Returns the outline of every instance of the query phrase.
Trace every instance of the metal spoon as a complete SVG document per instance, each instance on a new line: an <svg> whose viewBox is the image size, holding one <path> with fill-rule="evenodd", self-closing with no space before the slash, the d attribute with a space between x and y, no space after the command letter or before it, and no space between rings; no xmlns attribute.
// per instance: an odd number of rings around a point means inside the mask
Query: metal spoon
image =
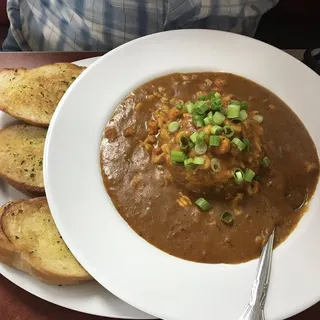
<svg viewBox="0 0 320 320"><path fill-rule="evenodd" d="M272 256L273 246L274 241L275 229L273 231L264 247L263 247L258 266L256 278L253 284L252 288L250 301L245 311L239 320L265 320L264 311L264 307L268 289L270 276Z"/></svg>

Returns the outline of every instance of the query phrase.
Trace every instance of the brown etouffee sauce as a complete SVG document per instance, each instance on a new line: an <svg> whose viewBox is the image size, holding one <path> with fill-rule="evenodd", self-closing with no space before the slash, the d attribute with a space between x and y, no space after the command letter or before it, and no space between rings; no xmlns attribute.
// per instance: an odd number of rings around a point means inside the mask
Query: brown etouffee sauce
<svg viewBox="0 0 320 320"><path fill-rule="evenodd" d="M314 193L319 178L319 161L315 145L301 121L285 103L270 91L247 79L228 73L209 73L171 74L148 82L131 93L116 109L112 117L106 125L101 145L101 168L104 183L107 191L119 213L137 234L158 248L174 256L184 259L206 263L241 263L259 256L263 245L275 226L276 228L275 244L279 245L293 230L306 210L308 202ZM271 160L269 168L261 170L258 175L259 191L250 195L243 192L243 196L231 198L220 194L206 192L204 197L213 205L211 210L204 212L194 205L195 200L202 196L201 193L195 192L172 180L164 165L153 163L151 159L152 148L147 148L149 132L148 122L153 116L154 112L165 104L172 108L180 99L191 102L199 91L219 91L222 95L231 93L239 99L249 101L249 110L257 110L264 120L262 124L264 132L263 142L265 152ZM230 209L234 214L234 221L232 225L227 225L220 220L220 213ZM307 195L307 201L301 209L295 211L303 202Z"/></svg>

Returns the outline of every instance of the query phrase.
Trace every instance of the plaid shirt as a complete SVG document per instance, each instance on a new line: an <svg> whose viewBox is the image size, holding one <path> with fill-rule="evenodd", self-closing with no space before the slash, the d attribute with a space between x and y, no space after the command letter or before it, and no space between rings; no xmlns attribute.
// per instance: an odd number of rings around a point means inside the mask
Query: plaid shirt
<svg viewBox="0 0 320 320"><path fill-rule="evenodd" d="M145 35L166 30L189 28L199 28L223 30L253 36L262 14L274 6L280 0L9 0L7 9L10 22L10 28L8 36L3 45L3 50L19 50L28 51L32 50L57 51L80 51L84 50L97 51L108 51L126 42Z"/></svg>

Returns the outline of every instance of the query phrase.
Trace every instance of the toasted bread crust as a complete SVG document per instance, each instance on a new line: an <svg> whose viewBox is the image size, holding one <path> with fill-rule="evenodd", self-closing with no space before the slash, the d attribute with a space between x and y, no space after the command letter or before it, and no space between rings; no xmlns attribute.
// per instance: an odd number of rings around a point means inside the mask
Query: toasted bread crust
<svg viewBox="0 0 320 320"><path fill-rule="evenodd" d="M8 176L7 175L0 172L0 177L13 187L20 191L26 195L34 197L45 196L45 188L43 187L32 186L22 182L16 181L12 179Z"/></svg>
<svg viewBox="0 0 320 320"><path fill-rule="evenodd" d="M32 69L19 68L17 69L6 69L0 70L0 109L10 115L27 123L38 126L48 127L52 116L62 96L75 79L85 68L69 63L57 63L55 64L47 65Z"/></svg>
<svg viewBox="0 0 320 320"><path fill-rule="evenodd" d="M11 204L11 201L5 204L1 207L0 208L0 262L1 262L7 265L11 266L13 265L13 261L15 260L17 256L17 252L16 252L14 247L9 241L6 236L3 232L1 225L1 222L2 216L7 205Z"/></svg>
<svg viewBox="0 0 320 320"><path fill-rule="evenodd" d="M45 191L43 181L42 163L43 151L45 141L46 129L39 128L24 124L16 124L8 127L0 131L0 177L7 181L11 185L22 192L29 195L36 196L40 196L45 195Z"/></svg>
<svg viewBox="0 0 320 320"><path fill-rule="evenodd" d="M49 270L45 269L41 259L34 256L27 250L28 246L21 246L20 248L16 247L12 239L12 235L8 234L9 230L6 230L6 226L10 221L11 217L13 217L16 210L23 207L26 211L19 214L29 214L28 207L39 206L47 206L47 202L45 197L44 197L27 200L21 200L9 202L0 208L0 262L1 262L11 267L14 267L31 275L39 280L49 284L60 285L70 285L79 283L93 279L83 268L78 274L70 276L67 271L63 274L60 272L55 273ZM70 259L74 259L73 264L76 260L73 258ZM51 250L48 247L48 252ZM66 246L64 247L68 250Z"/></svg>

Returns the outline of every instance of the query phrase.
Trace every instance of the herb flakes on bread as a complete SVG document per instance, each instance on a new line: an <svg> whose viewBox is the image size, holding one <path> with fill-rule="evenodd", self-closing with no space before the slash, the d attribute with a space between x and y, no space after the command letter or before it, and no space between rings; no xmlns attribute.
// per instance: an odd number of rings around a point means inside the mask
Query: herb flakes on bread
<svg viewBox="0 0 320 320"><path fill-rule="evenodd" d="M24 124L16 124L8 127L0 131L0 177L1 177L14 187L25 193L37 196L45 194L43 179L43 154L45 139L47 131L45 128L36 127Z"/></svg>

